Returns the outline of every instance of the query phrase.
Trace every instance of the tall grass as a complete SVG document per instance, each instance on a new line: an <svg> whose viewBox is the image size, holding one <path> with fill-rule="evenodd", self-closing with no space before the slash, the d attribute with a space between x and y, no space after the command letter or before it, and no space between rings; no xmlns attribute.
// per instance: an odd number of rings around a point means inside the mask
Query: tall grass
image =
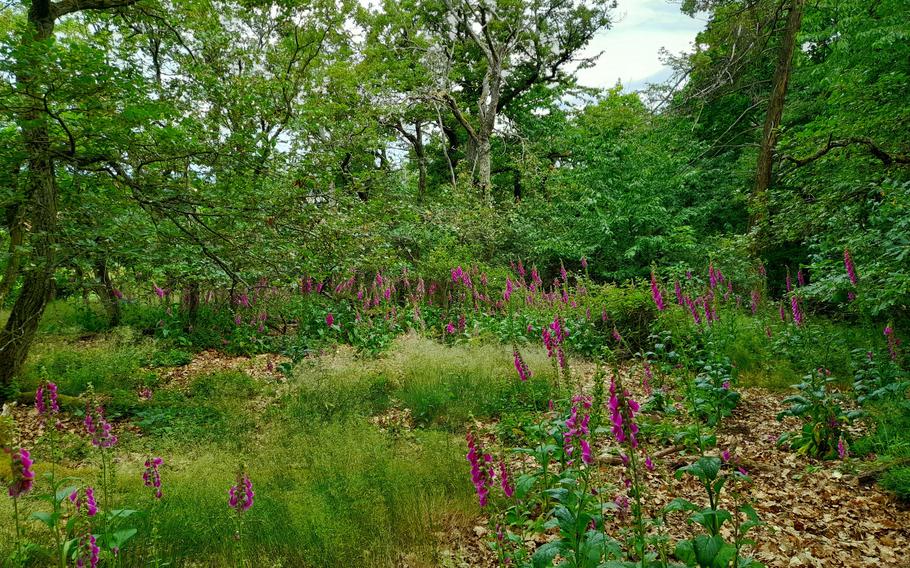
<svg viewBox="0 0 910 568"><path fill-rule="evenodd" d="M296 399L290 403L291 413L304 420L320 419L326 420L338 415L367 415L380 413L394 405L409 409L418 425L438 427L452 431L462 430L472 417L483 418L497 417L507 410L545 408L549 399L555 395L553 384L554 367L540 348L523 349L525 358L533 371L533 377L525 383L519 381L513 363L511 348L496 344L479 344L448 346L414 335L400 337L384 356L373 360L357 359L351 351L343 350L321 367L304 362L295 371Z"/></svg>

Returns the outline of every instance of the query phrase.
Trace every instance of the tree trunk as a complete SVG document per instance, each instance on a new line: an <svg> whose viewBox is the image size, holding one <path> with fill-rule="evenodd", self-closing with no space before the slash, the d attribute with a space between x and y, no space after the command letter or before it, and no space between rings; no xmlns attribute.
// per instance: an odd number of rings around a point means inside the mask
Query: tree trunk
<svg viewBox="0 0 910 568"><path fill-rule="evenodd" d="M24 203L19 203L11 206L8 223L10 239L9 248L9 259L3 275L2 281L0 281L0 306L4 302L18 277L21 257L21 247L24 241L25 232L24 217Z"/></svg>
<svg viewBox="0 0 910 568"><path fill-rule="evenodd" d="M415 122L415 142L414 146L415 154L418 166L418 203L423 204L427 183L427 165L426 154L423 141L422 124L419 120Z"/></svg>
<svg viewBox="0 0 910 568"><path fill-rule="evenodd" d="M107 268L107 260L101 259L95 263L95 275L98 282L97 292L108 316L110 326L115 327L120 324L121 314L120 301L114 291L114 287Z"/></svg>
<svg viewBox="0 0 910 568"><path fill-rule="evenodd" d="M773 158L786 95L787 88L792 69L792 59L796 44L796 39L800 29L805 0L791 0L787 23L778 53L778 59L772 82L772 87L762 137L757 166L756 181L753 196L753 210L750 224L754 233L756 250L760 253L766 249L770 235L770 220L768 191L772 182Z"/></svg>
<svg viewBox="0 0 910 568"><path fill-rule="evenodd" d="M475 177L476 183L481 192L481 196L488 205L492 203L491 188L491 142L489 137L482 137L477 141L476 148L476 172Z"/></svg>
<svg viewBox="0 0 910 568"><path fill-rule="evenodd" d="M41 67L41 46L53 33L54 19L49 0L35 0L31 5L28 16L29 26L22 39L28 56L17 62L16 79L20 89L31 94L30 104L17 115L28 163L27 203L32 239L32 265L23 275L23 285L5 326L0 333L0 393L4 393L24 362L54 286L55 252L57 229L57 184L54 161L52 157L47 117L42 111L41 98L36 92L36 73Z"/></svg>
<svg viewBox="0 0 910 568"><path fill-rule="evenodd" d="M192 282L189 286L187 292L188 330L186 331L191 331L196 324L198 319L198 315L200 304L200 286L198 282Z"/></svg>

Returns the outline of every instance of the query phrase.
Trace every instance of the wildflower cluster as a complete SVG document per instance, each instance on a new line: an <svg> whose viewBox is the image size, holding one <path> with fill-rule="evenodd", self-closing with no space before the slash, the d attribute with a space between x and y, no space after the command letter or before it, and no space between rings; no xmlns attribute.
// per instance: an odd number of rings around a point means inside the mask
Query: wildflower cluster
<svg viewBox="0 0 910 568"><path fill-rule="evenodd" d="M18 450L10 452L10 459L12 475L12 481L8 489L9 497L18 498L31 490L34 484L35 474L32 468L33 462L29 451L23 448L19 448Z"/></svg>
<svg viewBox="0 0 910 568"><path fill-rule="evenodd" d="M555 357L560 368L567 369L567 360L562 345L568 334L565 330L558 313L552 322L542 330L542 339L545 347L550 358Z"/></svg>
<svg viewBox="0 0 910 568"><path fill-rule="evenodd" d="M156 499L162 499L161 481L159 469L163 462L162 458L158 457L156 457L145 460L145 470L142 476L143 481L146 487L154 488L154 492Z"/></svg>
<svg viewBox="0 0 910 568"><path fill-rule="evenodd" d="M79 489L74 490L69 496L69 500L74 506L78 514L83 512L89 517L93 517L98 513L98 509L93 487L89 486L85 488L83 493L81 495Z"/></svg>
<svg viewBox="0 0 910 568"><path fill-rule="evenodd" d="M95 406L93 410L87 407L84 423L86 431L92 438L92 443L95 447L104 448L109 448L115 445L118 440L117 436L112 434L112 425L105 420L103 407L99 406Z"/></svg>
<svg viewBox="0 0 910 568"><path fill-rule="evenodd" d="M35 400L35 406L39 415L56 414L60 412L57 389L57 385L51 381L38 386L36 391Z"/></svg>
<svg viewBox="0 0 910 568"><path fill-rule="evenodd" d="M240 514L249 510L253 506L255 493L254 494L252 481L246 473L239 473L236 484L231 487L229 491L229 506Z"/></svg>
<svg viewBox="0 0 910 568"><path fill-rule="evenodd" d="M492 456L488 453L484 453L482 448L479 442L470 431L466 436L467 444L469 450L466 457L471 466L471 479L478 497L479 506L484 507L487 505L490 488L493 485L494 473L492 465Z"/></svg>
<svg viewBox="0 0 910 568"><path fill-rule="evenodd" d="M584 464L590 464L593 462L590 444L586 438L589 434L589 427L590 415L587 411L591 409L592 403L591 398L583 395L578 395L572 398L573 404L569 418L565 422L566 431L563 434L563 443L565 454L570 457L574 452L576 443L581 448L581 459ZM582 413L579 412L579 406L582 410Z"/></svg>
<svg viewBox="0 0 910 568"><path fill-rule="evenodd" d="M98 547L96 537L91 534L86 534L79 538L78 547L76 553L76 568L83 568L87 566L91 568L96 568L99 562L100 548Z"/></svg>
<svg viewBox="0 0 910 568"><path fill-rule="evenodd" d="M638 448L637 436L639 429L634 420L635 415L640 409L639 403L632 398L627 390L620 390L614 377L611 381L609 390L610 394L608 405L612 426L611 430L617 442L621 445L627 441L632 448Z"/></svg>
<svg viewBox="0 0 910 568"><path fill-rule="evenodd" d="M517 347L513 347L513 359L516 370L521 381L526 381L533 375L529 367L521 355Z"/></svg>

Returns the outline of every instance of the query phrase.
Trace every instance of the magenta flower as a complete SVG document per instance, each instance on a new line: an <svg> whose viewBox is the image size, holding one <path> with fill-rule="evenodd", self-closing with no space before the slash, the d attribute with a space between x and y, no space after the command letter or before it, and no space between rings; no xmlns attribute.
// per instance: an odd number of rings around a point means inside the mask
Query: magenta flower
<svg viewBox="0 0 910 568"><path fill-rule="evenodd" d="M514 365L521 381L527 381L532 375L532 373L526 362L525 362L517 348L513 348L513 355Z"/></svg>
<svg viewBox="0 0 910 568"><path fill-rule="evenodd" d="M726 463L730 461L731 457L730 451L726 449L722 452L721 456L722 462Z"/></svg>
<svg viewBox="0 0 910 568"><path fill-rule="evenodd" d="M75 507L77 513L82 512L84 510L87 516L92 517L96 515L98 511L97 505L94 494L94 489L90 486L85 488L84 493L84 499L80 494L80 490L78 489L74 490L69 496L69 500Z"/></svg>
<svg viewBox="0 0 910 568"><path fill-rule="evenodd" d="M590 409L592 402L588 396L573 396L573 406L569 417L565 423L566 430L563 434L564 444L564 450L567 456L571 457L574 452L576 442L581 449L581 455L583 463L588 464L592 463L591 449L589 443L585 438L589 433L589 425L590 416L586 411L579 416L579 406L584 410Z"/></svg>
<svg viewBox="0 0 910 568"><path fill-rule="evenodd" d="M759 290L756 289L751 292L751 302L750 306L752 314L756 316L760 302L761 296Z"/></svg>
<svg viewBox="0 0 910 568"><path fill-rule="evenodd" d="M112 425L105 420L102 406L97 406L93 411L87 408L84 421L86 431L92 438L92 444L97 447L104 448L109 448L113 446L117 443L118 439L112 432Z"/></svg>
<svg viewBox="0 0 910 568"><path fill-rule="evenodd" d="M39 415L43 415L49 413L54 414L59 413L60 410L57 391L58 389L56 384L52 382L48 382L40 385L36 391L35 403L36 409Z"/></svg>
<svg viewBox="0 0 910 568"><path fill-rule="evenodd" d="M779 302L779 316L782 322L786 322L787 320L786 313L783 302Z"/></svg>
<svg viewBox="0 0 910 568"><path fill-rule="evenodd" d="M162 499L161 482L159 468L163 462L162 458L158 457L145 460L145 471L142 476L145 486L150 487L155 489L155 495L156 499Z"/></svg>
<svg viewBox="0 0 910 568"><path fill-rule="evenodd" d="M788 293L792 291L792 283L790 274L788 268L786 276L786 290Z"/></svg>
<svg viewBox="0 0 910 568"><path fill-rule="evenodd" d="M466 438L469 450L466 457L471 466L471 479L478 497L478 502L481 507L485 507L488 501L489 489L493 483L493 469L491 465L492 459L492 455L483 453L482 447L471 432L467 432Z"/></svg>
<svg viewBox="0 0 910 568"><path fill-rule="evenodd" d="M619 343L623 342L622 341L622 337L616 328L614 327L612 331L612 335L613 339Z"/></svg>
<svg viewBox="0 0 910 568"><path fill-rule="evenodd" d="M632 448L636 448L638 444L637 435L639 429L634 420L635 414L640 409L640 405L630 397L628 391L619 392L615 379L611 379L610 391L610 398L608 404L612 425L612 432L618 443L622 444L628 440Z"/></svg>
<svg viewBox="0 0 910 568"><path fill-rule="evenodd" d="M701 318L695 302L689 297L685 295L684 300L691 314L696 325L701 325Z"/></svg>
<svg viewBox="0 0 910 568"><path fill-rule="evenodd" d="M588 262L586 258L586 257L583 256L580 261L582 269L585 270L588 268Z"/></svg>
<svg viewBox="0 0 910 568"><path fill-rule="evenodd" d="M646 358L643 363L644 371L644 375L643 379L642 384L643 389L646 395L650 395L651 391L650 381L654 380L653 379L653 375L651 367L649 362Z"/></svg>
<svg viewBox="0 0 910 568"><path fill-rule="evenodd" d="M797 275L798 285L802 287L806 285L806 281L804 275L804 273L801 268L798 271Z"/></svg>
<svg viewBox="0 0 910 568"><path fill-rule="evenodd" d="M677 300L677 304L681 306L684 304L682 289L679 280L676 280L674 286L675 295Z"/></svg>
<svg viewBox="0 0 910 568"><path fill-rule="evenodd" d="M241 514L249 510L253 504L255 495L252 482L246 473L242 473L238 478L237 483L230 488L229 493L229 506Z"/></svg>
<svg viewBox="0 0 910 568"><path fill-rule="evenodd" d="M799 306L798 299L795 295L791 297L791 309L793 317L794 324L798 326L802 325L803 320L803 316Z"/></svg>
<svg viewBox="0 0 910 568"><path fill-rule="evenodd" d="M451 322L450 322L446 325L445 330L447 334L454 334L456 333L456 329L453 323Z"/></svg>
<svg viewBox="0 0 910 568"><path fill-rule="evenodd" d="M326 315L325 320L327 327L332 327L334 323L334 318L333 314L330 312Z"/></svg>
<svg viewBox="0 0 910 568"><path fill-rule="evenodd" d="M155 284L153 284L155 294L160 298L158 299L163 299L165 295L165 291L160 287Z"/></svg>
<svg viewBox="0 0 910 568"><path fill-rule="evenodd" d="M838 455L840 459L844 459L848 455L848 451L847 446L843 438L844 437L839 437L837 447Z"/></svg>
<svg viewBox="0 0 910 568"><path fill-rule="evenodd" d="M665 306L656 278L655 274L652 270L651 275L651 287L652 297L654 302L656 306L659 311L663 311L665 308Z"/></svg>
<svg viewBox="0 0 910 568"><path fill-rule="evenodd" d="M856 286L858 282L858 275L851 255L848 248L844 248L844 265L850 281L853 286Z"/></svg>
<svg viewBox="0 0 910 568"><path fill-rule="evenodd" d="M79 540L76 556L76 564L77 568L84 568L88 566L91 568L96 568L99 561L100 550L97 544L95 536L91 534L87 534L82 536Z"/></svg>
<svg viewBox="0 0 910 568"><path fill-rule="evenodd" d="M511 498L514 494L514 488L511 483L509 473L506 467L504 460L500 460L499 465L499 477L502 490L506 497Z"/></svg>
<svg viewBox="0 0 910 568"><path fill-rule="evenodd" d="M34 484L35 474L32 469L33 461L28 450L21 448L10 454L10 461L12 477L12 481L8 489L8 493L10 497L16 498L27 493L32 489Z"/></svg>
<svg viewBox="0 0 910 568"><path fill-rule="evenodd" d="M645 465L648 471L653 471L654 469L654 465L652 460L650 456L646 456L645 461Z"/></svg>

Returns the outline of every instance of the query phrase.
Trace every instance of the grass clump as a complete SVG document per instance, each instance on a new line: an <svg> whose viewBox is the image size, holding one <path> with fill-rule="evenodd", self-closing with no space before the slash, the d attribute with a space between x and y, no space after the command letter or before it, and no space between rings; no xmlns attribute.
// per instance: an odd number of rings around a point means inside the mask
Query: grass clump
<svg viewBox="0 0 910 568"><path fill-rule="evenodd" d="M297 394L289 409L299 418L327 420L336 416L379 414L394 404L409 408L418 425L440 427L452 431L461 429L472 417L499 417L504 412L519 409L543 409L554 395L552 364L539 349L526 349L524 356L533 371L533 377L525 383L519 380L513 365L511 349L500 345L483 345L473 344L448 346L414 336L406 336L397 340L385 356L374 360L357 359L351 351L343 350L320 366L304 363L299 366L295 374Z"/></svg>

